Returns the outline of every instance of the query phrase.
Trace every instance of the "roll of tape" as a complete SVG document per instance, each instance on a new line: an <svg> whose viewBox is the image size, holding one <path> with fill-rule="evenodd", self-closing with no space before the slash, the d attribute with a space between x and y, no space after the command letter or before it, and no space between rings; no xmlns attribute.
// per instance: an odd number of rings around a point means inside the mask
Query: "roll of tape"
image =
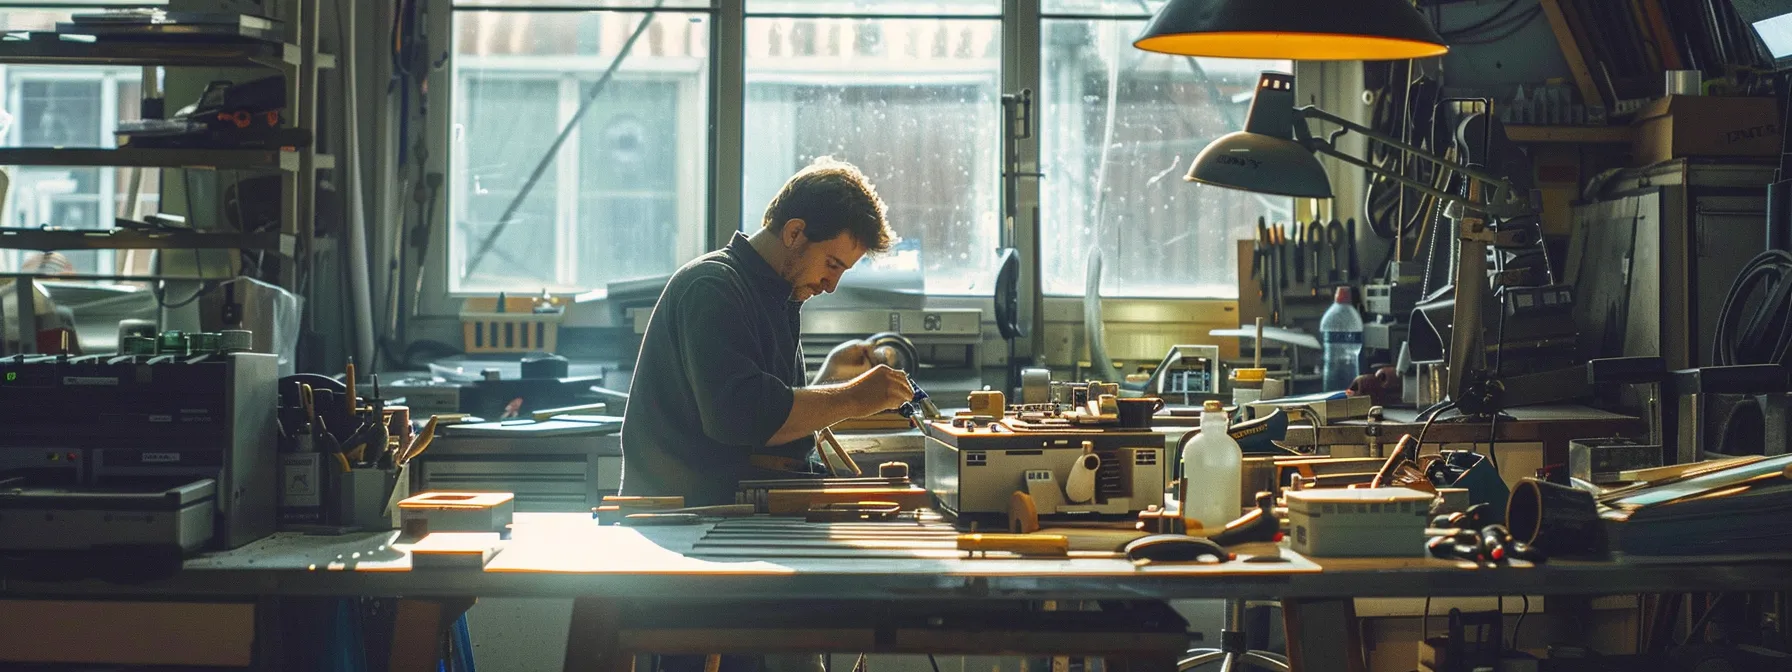
<svg viewBox="0 0 1792 672"><path fill-rule="evenodd" d="M1049 369L1043 368L1026 368L1021 371L1021 404L1040 404L1051 403L1051 373Z"/></svg>

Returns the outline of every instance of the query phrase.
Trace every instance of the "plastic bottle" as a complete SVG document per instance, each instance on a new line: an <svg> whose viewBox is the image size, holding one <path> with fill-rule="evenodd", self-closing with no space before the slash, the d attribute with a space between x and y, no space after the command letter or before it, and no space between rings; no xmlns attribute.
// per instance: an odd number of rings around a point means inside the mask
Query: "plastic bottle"
<svg viewBox="0 0 1792 672"><path fill-rule="evenodd" d="M1188 442L1181 457L1182 471L1181 513L1190 534L1197 534L1199 529L1217 530L1241 515L1243 507L1241 493L1242 450L1228 432L1229 424L1228 417L1219 401L1210 400L1204 403L1200 434Z"/></svg>
<svg viewBox="0 0 1792 672"><path fill-rule="evenodd" d="M1362 349L1364 325L1360 315L1351 303L1351 293L1348 285L1337 288L1333 304L1323 315L1320 321L1321 338L1324 351L1323 373L1324 391L1335 392L1347 389L1360 372L1359 358Z"/></svg>

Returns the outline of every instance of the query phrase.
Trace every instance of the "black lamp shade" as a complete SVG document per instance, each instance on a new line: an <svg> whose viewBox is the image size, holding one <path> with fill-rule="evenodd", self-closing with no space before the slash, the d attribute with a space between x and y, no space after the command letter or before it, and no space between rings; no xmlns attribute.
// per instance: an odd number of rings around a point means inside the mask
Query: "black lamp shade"
<svg viewBox="0 0 1792 672"><path fill-rule="evenodd" d="M1293 76L1283 73L1263 72L1251 104L1245 130L1225 135L1209 144L1196 158L1184 180L1193 182L1258 193L1308 198L1329 198L1333 195L1327 175L1312 151L1293 139Z"/></svg>
<svg viewBox="0 0 1792 672"><path fill-rule="evenodd" d="M1449 48L1409 0L1171 0L1153 18L1133 46L1143 50L1176 55L1262 59L1321 60L1393 60L1442 55Z"/></svg>

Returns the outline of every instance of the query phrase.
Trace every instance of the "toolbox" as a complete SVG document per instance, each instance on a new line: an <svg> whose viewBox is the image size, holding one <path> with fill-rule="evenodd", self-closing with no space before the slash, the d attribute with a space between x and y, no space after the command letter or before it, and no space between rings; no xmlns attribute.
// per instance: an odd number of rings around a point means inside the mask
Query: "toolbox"
<svg viewBox="0 0 1792 672"><path fill-rule="evenodd" d="M1311 557L1421 557L1425 555L1425 531L1434 495L1406 488L1361 488L1357 489L1325 489L1290 491L1286 496L1292 550Z"/></svg>

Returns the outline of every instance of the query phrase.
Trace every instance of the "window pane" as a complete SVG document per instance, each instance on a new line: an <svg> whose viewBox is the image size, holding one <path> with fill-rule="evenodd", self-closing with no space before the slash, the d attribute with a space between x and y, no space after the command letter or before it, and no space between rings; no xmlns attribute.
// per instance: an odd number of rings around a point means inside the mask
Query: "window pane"
<svg viewBox="0 0 1792 672"><path fill-rule="evenodd" d="M650 22L610 81L598 88L599 81L646 15L636 12L527 12L459 11L455 14L457 43L454 122L451 255L455 291L582 291L620 280L668 273L701 250L706 209L707 160L708 18L701 13L660 13ZM596 95L562 147L519 203L516 198L562 129L592 95ZM515 202L516 209L505 227L498 221Z"/></svg>
<svg viewBox="0 0 1792 672"><path fill-rule="evenodd" d="M1241 128L1258 73L1265 69L1289 70L1289 62L1172 57L1139 51L1130 44L1144 22L1101 20L1045 20L1041 127L1043 266L1047 293L1081 296L1089 253L1099 247L1103 256L1102 294L1112 296L1237 298L1235 239L1253 238L1258 216L1289 217L1291 200L1187 183L1182 179L1196 154L1211 140Z"/></svg>
<svg viewBox="0 0 1792 672"><path fill-rule="evenodd" d="M1054 14L1111 16L1124 17L1146 17L1154 15L1162 7L1167 4L1167 0L1042 0L1041 13L1049 18ZM1129 45L1136 33L1128 33L1123 36ZM1131 27L1134 31L1143 29L1143 23Z"/></svg>
<svg viewBox="0 0 1792 672"><path fill-rule="evenodd" d="M53 147L115 147L114 129L121 107L128 102L134 117L139 69L84 66L33 66L15 65L6 67L0 80L5 92L3 107L11 119L3 141L6 146ZM4 201L3 226L94 230L111 228L122 189L121 169L96 167L8 166L10 189ZM37 251L0 250L0 271L21 269L91 273L112 272L117 251L57 251L53 257ZM0 15L15 19L17 12Z"/></svg>
<svg viewBox="0 0 1792 672"><path fill-rule="evenodd" d="M927 293L988 294L993 290L994 250L998 240L1000 22L995 20L797 19L749 19L747 39L743 231L757 230L766 205L788 177L819 155L852 162L867 174L887 204L890 225L918 255ZM913 258L891 255L872 264L898 264Z"/></svg>
<svg viewBox="0 0 1792 672"><path fill-rule="evenodd" d="M862 14L916 16L999 16L1002 9L1002 0L747 0L746 11L749 15L760 14L845 15Z"/></svg>
<svg viewBox="0 0 1792 672"><path fill-rule="evenodd" d="M656 4L663 9L677 9L706 8L712 5L708 0L454 0L453 4L456 9L468 9L489 8L493 9L542 8L546 11L563 13L565 9L574 7L582 9L598 10L620 8L653 8Z"/></svg>

